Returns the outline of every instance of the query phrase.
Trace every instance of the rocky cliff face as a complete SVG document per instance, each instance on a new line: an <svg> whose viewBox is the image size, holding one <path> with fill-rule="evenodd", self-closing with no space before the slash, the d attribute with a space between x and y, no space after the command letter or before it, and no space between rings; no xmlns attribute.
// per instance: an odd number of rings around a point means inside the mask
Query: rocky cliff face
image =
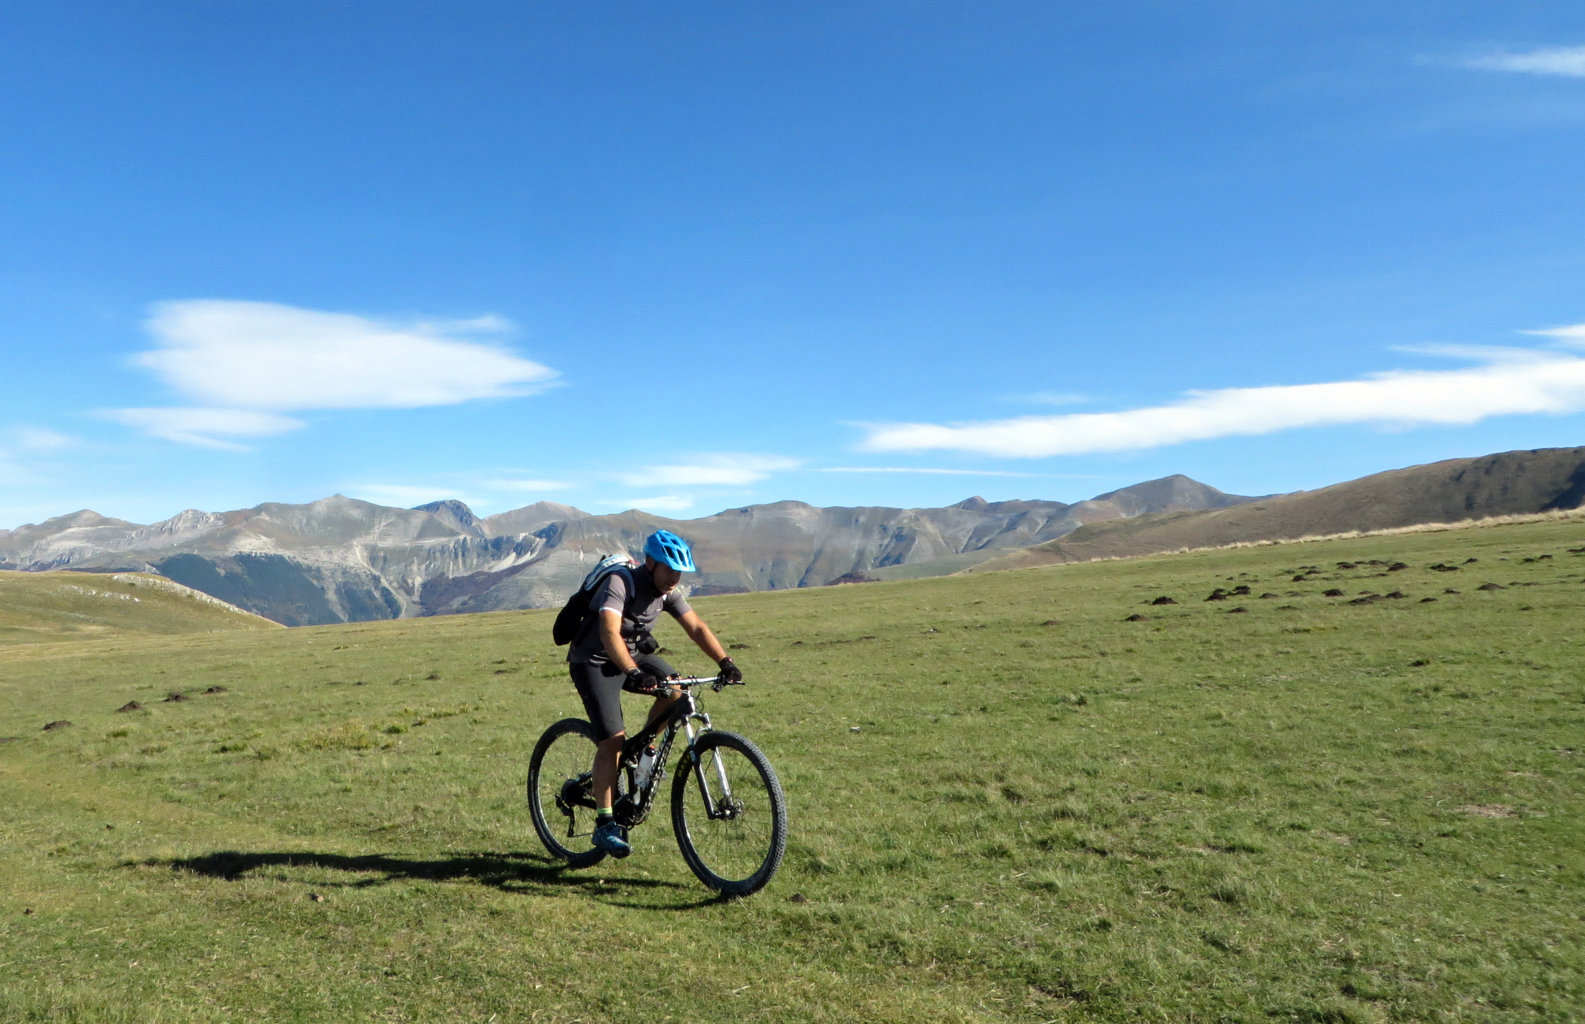
<svg viewBox="0 0 1585 1024"><path fill-rule="evenodd" d="M739 508L683 523L631 511L604 517L548 502L481 519L460 501L443 501L413 509L396 509L337 496L303 505L272 504L222 513L187 511L157 524L140 525L82 512L0 533L0 569L151 570L198 590L288 625L553 606L563 601L600 554L639 550L648 532L663 526L691 539L702 571L689 580L697 593L715 593L815 586L900 566L948 571L998 552L1056 540L1085 522L1158 512L1221 507L1246 501L1180 477L1138 485L1075 505L1044 501L987 502L977 497L943 509L819 508L792 501Z"/></svg>

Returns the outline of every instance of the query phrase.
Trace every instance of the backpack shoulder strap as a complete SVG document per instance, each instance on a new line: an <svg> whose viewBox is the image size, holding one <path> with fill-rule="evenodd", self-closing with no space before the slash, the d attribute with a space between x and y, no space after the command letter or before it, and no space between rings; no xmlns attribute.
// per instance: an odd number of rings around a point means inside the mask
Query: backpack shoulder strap
<svg viewBox="0 0 1585 1024"><path fill-rule="evenodd" d="M581 603L583 611L576 633L576 638L580 638L593 628L597 618L593 602L609 576L621 574L626 582L626 593L623 609L623 617L627 618L635 598L635 582L632 576L632 566L617 564L601 572L586 590L580 591L583 596Z"/></svg>
<svg viewBox="0 0 1585 1024"><path fill-rule="evenodd" d="M552 630L552 638L557 645L565 645L581 639L587 632L594 617L592 603L601 583L612 573L623 572L627 582L628 596L624 606L624 618L632 604L634 585L631 571L634 566L629 556L610 555L603 558L585 577L579 587L567 600L555 619Z"/></svg>

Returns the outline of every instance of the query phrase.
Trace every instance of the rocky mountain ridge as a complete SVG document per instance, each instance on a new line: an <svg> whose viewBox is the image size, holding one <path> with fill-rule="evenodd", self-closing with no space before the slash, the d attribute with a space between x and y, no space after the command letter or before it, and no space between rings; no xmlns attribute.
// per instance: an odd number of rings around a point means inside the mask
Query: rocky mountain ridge
<svg viewBox="0 0 1585 1024"><path fill-rule="evenodd" d="M693 543L702 572L689 578L694 594L726 593L1140 555L1163 551L1571 509L1585 504L1585 447L1512 452L1384 472L1309 492L1254 498L1229 495L1180 475L1142 483L1076 503L969 499L944 508L819 508L795 501L741 507L684 522L633 511L601 516L547 501L481 519L458 500L401 510L337 496L302 505L272 503L221 513L188 510L158 524L138 525L85 511L0 532L0 570L150 571L278 622L292 625L557 606L602 553L639 550L645 535L659 526L681 533Z"/></svg>
<svg viewBox="0 0 1585 1024"><path fill-rule="evenodd" d="M989 502L977 497L941 509L819 508L795 501L743 507L681 522L632 511L603 516L547 501L483 518L455 499L399 510L337 495L302 505L273 503L221 513L188 510L160 523L139 525L86 510L0 533L0 570L150 571L287 625L553 606L561 602L599 555L619 550L637 551L647 533L660 526L689 537L702 571L689 579L695 593L722 593L822 585L906 565L914 574L953 571L994 555L1056 539L1089 522L1167 512L1231 507L1248 501L1180 476L1123 488L1077 504L1038 500Z"/></svg>
<svg viewBox="0 0 1585 1024"><path fill-rule="evenodd" d="M1092 522L1062 537L977 563L974 572L1109 558L1124 558L1178 550L1311 537L1567 511L1585 507L1585 447L1505 452L1481 457L1449 460L1384 472L1315 490L1251 501L1232 507Z"/></svg>

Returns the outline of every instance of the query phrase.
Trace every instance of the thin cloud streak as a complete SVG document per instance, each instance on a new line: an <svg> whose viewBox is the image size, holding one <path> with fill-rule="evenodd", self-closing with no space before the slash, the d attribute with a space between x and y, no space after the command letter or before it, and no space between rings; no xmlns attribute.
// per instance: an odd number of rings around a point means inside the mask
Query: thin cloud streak
<svg viewBox="0 0 1585 1024"><path fill-rule="evenodd" d="M650 497L603 501L599 505L621 511L634 510L657 513L683 512L693 507L696 503L694 498L684 495L657 495Z"/></svg>
<svg viewBox="0 0 1585 1024"><path fill-rule="evenodd" d="M1585 76L1585 46L1544 48L1525 52L1504 52L1476 58L1467 62L1466 66L1474 69L1504 72L1581 78Z"/></svg>
<svg viewBox="0 0 1585 1024"><path fill-rule="evenodd" d="M228 451L247 451L252 449L240 440L272 437L300 429L306 425L303 421L269 412L251 410L200 408L132 408L100 411L101 417L139 430L151 436L188 445Z"/></svg>
<svg viewBox="0 0 1585 1024"><path fill-rule="evenodd" d="M77 438L44 428L20 424L0 432L0 493L48 486L56 480L60 467L70 461L62 457L63 453L82 447L82 442ZM61 511L57 508L10 504L0 507L0 531L7 529L9 524L28 521L42 521Z"/></svg>
<svg viewBox="0 0 1585 1024"><path fill-rule="evenodd" d="M1525 333L1534 336L1549 337L1559 339L1562 343L1575 347L1585 348L1585 324L1526 331Z"/></svg>
<svg viewBox="0 0 1585 1024"><path fill-rule="evenodd" d="M34 454L51 454L79 446L80 442L77 438L44 428L25 426L13 427L5 433L10 443L0 445L0 456L9 449L17 453Z"/></svg>
<svg viewBox="0 0 1585 1024"><path fill-rule="evenodd" d="M836 473L877 474L909 474L955 476L1032 478L1047 477L1050 474L1043 474L1009 471L961 469L899 467L823 467L819 472Z"/></svg>
<svg viewBox="0 0 1585 1024"><path fill-rule="evenodd" d="M1111 413L1075 414L944 425L921 423L871 425L859 449L878 452L956 451L996 457L1035 458L1150 449L1189 442L1240 436L1256 436L1303 428L1366 424L1394 427L1469 425L1494 416L1578 413L1585 410L1585 357L1511 349L1483 366L1453 371L1390 372L1352 381L1192 392L1178 403ZM1571 341L1585 335L1585 328L1557 328L1549 334Z"/></svg>
<svg viewBox="0 0 1585 1024"><path fill-rule="evenodd" d="M478 481L481 487L495 491L534 493L566 490L574 486L570 482L548 479L491 478Z"/></svg>
<svg viewBox="0 0 1585 1024"><path fill-rule="evenodd" d="M802 460L778 456L724 453L699 456L686 462L648 466L643 470L619 475L615 478L632 487L653 486L671 488L741 486L761 482L775 473L800 468Z"/></svg>
<svg viewBox="0 0 1585 1024"><path fill-rule="evenodd" d="M1077 405L1089 402L1090 398L1084 394L1052 391L1042 391L1031 393L1006 396L1005 401L1023 404L1029 404L1045 406Z"/></svg>

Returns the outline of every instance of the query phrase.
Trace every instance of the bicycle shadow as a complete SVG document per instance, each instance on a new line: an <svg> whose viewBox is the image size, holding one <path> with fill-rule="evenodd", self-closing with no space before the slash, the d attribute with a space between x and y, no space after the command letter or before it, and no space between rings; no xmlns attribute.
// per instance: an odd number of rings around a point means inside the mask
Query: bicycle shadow
<svg viewBox="0 0 1585 1024"><path fill-rule="evenodd" d="M609 897L634 889L693 891L692 887L671 881L630 877L608 878L576 872L562 864L528 853L463 853L430 859L383 853L352 855L306 851L276 852L224 850L186 858L156 859L142 862L143 866L164 867L227 881L261 878L313 888L366 888L408 881L461 881L487 885L506 892L541 895L559 890L580 890L590 895ZM308 871L346 873L347 879L307 878ZM717 901L711 895L686 905L701 906Z"/></svg>

